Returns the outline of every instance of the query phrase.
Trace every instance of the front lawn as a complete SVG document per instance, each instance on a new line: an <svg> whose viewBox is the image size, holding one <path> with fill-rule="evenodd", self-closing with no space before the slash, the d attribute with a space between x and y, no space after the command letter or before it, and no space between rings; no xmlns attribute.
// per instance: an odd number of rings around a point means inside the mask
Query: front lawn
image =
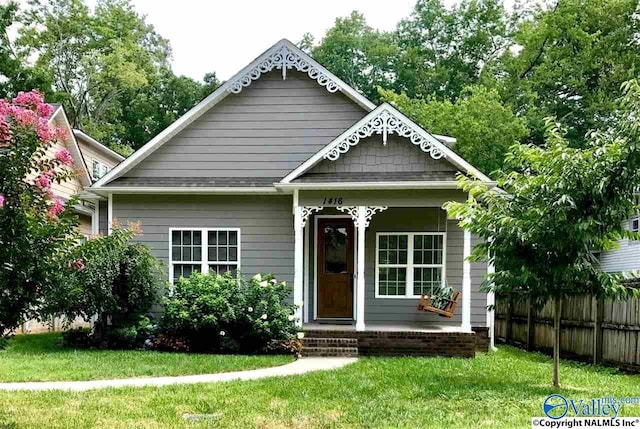
<svg viewBox="0 0 640 429"><path fill-rule="evenodd" d="M362 358L359 362L336 371L312 373L306 375L241 382L174 386L158 388L128 388L101 390L78 393L52 392L0 392L0 426L38 428L43 427L154 428L175 427L298 428L423 427L428 428L531 427L531 416L542 416L542 404L547 395L556 392L551 386L552 365L550 358L537 354L531 354L509 347L501 347L499 352L479 355L476 359L424 358ZM563 361L561 368L561 394L573 399L607 396L637 396L640 392L640 376L625 375L609 369ZM640 416L640 405L622 407L621 416ZM205 415L205 419L193 421L184 416Z"/></svg>
<svg viewBox="0 0 640 429"><path fill-rule="evenodd" d="M59 347L60 333L44 333L46 334L18 335L10 339L8 347L0 352L0 382L82 380L198 374L225 372L274 366L294 361L292 356L255 356L170 353L143 351L88 350Z"/></svg>

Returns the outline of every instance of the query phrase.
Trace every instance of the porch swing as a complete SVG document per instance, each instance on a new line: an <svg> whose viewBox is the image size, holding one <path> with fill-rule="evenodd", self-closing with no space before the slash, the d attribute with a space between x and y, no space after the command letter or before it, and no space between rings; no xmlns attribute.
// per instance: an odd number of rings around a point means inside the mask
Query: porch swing
<svg viewBox="0 0 640 429"><path fill-rule="evenodd" d="M418 311L430 312L437 314L441 317L450 318L454 315L456 308L460 299L461 293L458 291L453 291L453 289L448 285L439 289L438 294L430 295L421 295L421 296L418 306Z"/></svg>

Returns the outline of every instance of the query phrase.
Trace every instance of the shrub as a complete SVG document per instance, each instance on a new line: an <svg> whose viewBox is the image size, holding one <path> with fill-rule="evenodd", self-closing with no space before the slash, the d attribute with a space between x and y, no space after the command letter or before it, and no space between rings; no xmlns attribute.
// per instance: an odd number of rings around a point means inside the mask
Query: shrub
<svg viewBox="0 0 640 429"><path fill-rule="evenodd" d="M142 244L128 242L138 232L138 225L131 224L126 228L115 227L111 235L93 238L74 249L74 263L81 267L76 270L69 280L66 288L46 303L51 313L60 313L65 315L67 320L73 320L77 317L81 317L88 321L97 315L92 338L94 345L102 347L125 348L140 347L144 343L150 322L145 316L159 297L160 275L161 271L159 261L153 257L148 247Z"/></svg>
<svg viewBox="0 0 640 429"><path fill-rule="evenodd" d="M284 282L279 282L271 275L257 275L247 281L234 277L229 272L223 275L194 273L187 279L181 278L176 282L173 294L164 299L165 311L161 324L163 332L172 337L182 339L192 351L209 352L261 353L289 350L280 346L294 339L297 330L294 321L294 307L285 301L291 291Z"/></svg>

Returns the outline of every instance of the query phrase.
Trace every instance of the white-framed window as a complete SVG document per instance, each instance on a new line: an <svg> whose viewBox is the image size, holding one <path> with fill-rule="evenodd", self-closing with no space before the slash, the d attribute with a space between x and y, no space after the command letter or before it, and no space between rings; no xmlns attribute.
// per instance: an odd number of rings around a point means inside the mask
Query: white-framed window
<svg viewBox="0 0 640 429"><path fill-rule="evenodd" d="M378 232L376 236L376 253L375 298L416 298L423 294L428 295L432 294L445 285L446 261L446 233L442 232Z"/></svg>
<svg viewBox="0 0 640 429"><path fill-rule="evenodd" d="M109 167L105 164L97 160L93 160L92 166L93 180L97 180L101 178L109 172Z"/></svg>
<svg viewBox="0 0 640 429"><path fill-rule="evenodd" d="M640 232L640 215L637 214L632 216L629 219L629 230L633 232ZM630 245L635 245L640 244L640 241L634 240L628 240Z"/></svg>
<svg viewBox="0 0 640 429"><path fill-rule="evenodd" d="M173 284L181 276L188 277L194 272L215 272L221 274L229 271L234 274L240 269L240 228L186 228L170 228L169 235L169 261L170 279Z"/></svg>

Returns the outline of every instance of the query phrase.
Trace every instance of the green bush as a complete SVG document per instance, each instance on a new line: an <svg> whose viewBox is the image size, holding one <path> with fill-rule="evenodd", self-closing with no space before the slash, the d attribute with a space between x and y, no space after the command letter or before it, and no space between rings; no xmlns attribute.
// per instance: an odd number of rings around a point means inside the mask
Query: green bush
<svg viewBox="0 0 640 429"><path fill-rule="evenodd" d="M188 279L181 278L176 282L174 292L164 299L165 311L161 324L161 329L172 338L178 338L184 341L192 351L242 353L263 353L281 351L294 339L297 332L294 320L294 306L285 301L291 292L285 282L279 282L271 275L257 275L249 280L244 280L241 276L237 278L228 273L223 275L194 273Z"/></svg>
<svg viewBox="0 0 640 429"><path fill-rule="evenodd" d="M138 225L132 224L125 228L115 228L111 235L93 238L74 249L74 262L78 267L68 282L67 288L45 303L53 314L63 314L67 320L74 320L77 316L89 321L97 316L91 338L92 345L105 348L130 348L141 347L152 331L149 327L150 322L146 317L152 306L160 297L160 263L151 253L150 249L142 244L129 242L138 230Z"/></svg>

